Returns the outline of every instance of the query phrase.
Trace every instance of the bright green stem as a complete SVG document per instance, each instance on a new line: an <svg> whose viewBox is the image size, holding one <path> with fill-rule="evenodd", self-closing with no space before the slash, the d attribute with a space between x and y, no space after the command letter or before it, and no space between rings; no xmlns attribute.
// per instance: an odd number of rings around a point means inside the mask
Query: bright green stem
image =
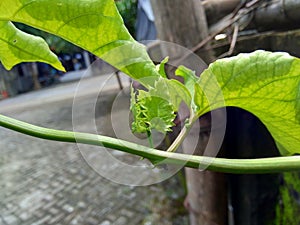
<svg viewBox="0 0 300 225"><path fill-rule="evenodd" d="M175 152L177 150L184 140L186 136L187 136L190 129L189 127L185 126L184 126L180 132L179 134L174 141L167 150L167 152Z"/></svg>
<svg viewBox="0 0 300 225"><path fill-rule="evenodd" d="M199 168L201 162L201 168L207 167L208 170L230 173L270 173L287 171L300 170L300 156L278 157L254 159L235 159L215 158L200 156L196 156L184 154L161 151L118 139L99 135L50 129L37 126L4 116L0 114L0 126L32 136L44 139L66 142L82 143L92 145L102 146L126 152L146 158L155 163L164 163L180 165L193 168Z"/></svg>
<svg viewBox="0 0 300 225"><path fill-rule="evenodd" d="M195 116L192 109L190 110L191 114L191 115L187 122L182 129L179 134L173 142L169 147L167 150L167 152L175 152L183 142L186 137L191 129L193 125L198 119L201 116Z"/></svg>

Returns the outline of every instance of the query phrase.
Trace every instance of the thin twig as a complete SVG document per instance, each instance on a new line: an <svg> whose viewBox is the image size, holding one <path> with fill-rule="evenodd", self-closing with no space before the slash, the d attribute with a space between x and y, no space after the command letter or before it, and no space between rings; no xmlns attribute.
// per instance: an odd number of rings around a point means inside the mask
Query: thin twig
<svg viewBox="0 0 300 225"><path fill-rule="evenodd" d="M260 4L257 3L264 3L259 0L254 0L246 4L243 8L243 4L237 7L238 10L233 11L235 12L227 16L222 19L219 23L223 23L224 25L222 26L203 40L198 44L189 50L192 51L185 54L174 63L174 65L178 65L183 61L189 57L189 56L205 46L206 45L217 35L224 31L226 29L231 26L239 20L244 16L248 14L254 10L259 7Z"/></svg>
<svg viewBox="0 0 300 225"><path fill-rule="evenodd" d="M224 58L224 57L232 55L233 52L235 48L237 40L239 28L239 26L237 23L234 27L233 36L232 34L232 39L229 50L227 50L229 51L222 54L218 57L217 56L218 60L220 58Z"/></svg>

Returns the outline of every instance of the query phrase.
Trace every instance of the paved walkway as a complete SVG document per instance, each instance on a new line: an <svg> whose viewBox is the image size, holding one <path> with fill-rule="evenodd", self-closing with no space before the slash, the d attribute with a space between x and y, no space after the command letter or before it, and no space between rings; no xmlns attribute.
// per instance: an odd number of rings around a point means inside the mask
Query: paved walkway
<svg viewBox="0 0 300 225"><path fill-rule="evenodd" d="M145 187L138 187L122 185L112 182L102 177L91 168L83 158L75 144L53 142L29 137L0 127L0 225L24 225L57 224L116 225L159 224L163 225L176 224L187 224L187 216L178 214L182 208L179 199L183 197L182 188L178 183L178 179L174 177L162 183ZM0 102L0 113L42 126L59 129L72 130L72 111L73 97L78 83L67 83L22 95L9 99ZM83 109L75 115L77 120L82 119L82 130L89 131L84 123L84 119L89 110L90 106L94 104L93 99L88 97L99 90L99 84L107 80L107 76L87 78L81 83L79 93L80 100L77 106ZM98 102L100 109L96 116L102 122L108 115L102 110L107 108L118 91L117 84L114 76L106 84L105 89L106 97ZM122 79L128 82L128 77Z"/></svg>

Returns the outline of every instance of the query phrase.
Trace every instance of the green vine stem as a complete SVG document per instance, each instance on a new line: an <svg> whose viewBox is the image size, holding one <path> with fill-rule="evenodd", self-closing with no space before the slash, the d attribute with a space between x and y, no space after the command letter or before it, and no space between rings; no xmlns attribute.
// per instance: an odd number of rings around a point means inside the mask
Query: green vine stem
<svg viewBox="0 0 300 225"><path fill-rule="evenodd" d="M162 151L114 138L99 135L50 129L37 126L14 119L6 116L0 115L0 126L28 135L44 139L66 142L80 143L107 147L140 156L158 164L162 163L167 164L185 165L186 167L199 168L201 162L201 168L205 167L209 170L221 172L246 174L247 173L269 173L299 170L300 168L300 156L276 157L271 158L249 159L237 159L215 158L200 156L196 156L184 154Z"/></svg>
<svg viewBox="0 0 300 225"><path fill-rule="evenodd" d="M186 126L185 124L180 132L174 141L167 150L167 152L175 152L179 147L181 145L185 138L188 134L190 130L190 126Z"/></svg>
<svg viewBox="0 0 300 225"><path fill-rule="evenodd" d="M200 117L196 117L194 114L192 108L190 111L191 114L189 119L188 119L178 135L171 145L169 147L167 150L167 152L175 152L183 142L186 137L191 129L193 125L198 119Z"/></svg>

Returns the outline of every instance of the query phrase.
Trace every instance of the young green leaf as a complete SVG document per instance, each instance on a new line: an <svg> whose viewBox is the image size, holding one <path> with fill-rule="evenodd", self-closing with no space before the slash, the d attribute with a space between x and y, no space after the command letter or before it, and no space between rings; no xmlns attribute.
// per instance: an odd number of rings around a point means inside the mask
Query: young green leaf
<svg viewBox="0 0 300 225"><path fill-rule="evenodd" d="M189 107L191 103L191 97L189 92L184 85L176 80L170 80L161 77L155 82L154 87L150 87L148 92L139 90L137 97L132 88L131 95L131 104L130 108L133 114L134 120L132 124L132 128L133 132L143 133L147 132L151 132L152 128L162 133L165 133L171 131L171 127L175 125L173 122L179 109L181 102L184 102Z"/></svg>
<svg viewBox="0 0 300 225"><path fill-rule="evenodd" d="M167 57L163 59L160 64L156 66L159 73L163 78L167 78L167 75L165 69L165 65L168 63L169 57Z"/></svg>
<svg viewBox="0 0 300 225"><path fill-rule="evenodd" d="M211 64L208 69L203 72L196 86L195 97L195 102L199 110L197 112L199 116L211 110L226 106L233 106L241 108L250 112L257 116L266 126L276 141L278 147L282 154L291 154L300 153L300 134L299 111L299 104L300 98L299 94L300 74L300 59L293 57L286 53L272 53L264 51L257 51L250 54L241 54L235 57L222 59ZM202 97L205 93L205 98Z"/></svg>
<svg viewBox="0 0 300 225"><path fill-rule="evenodd" d="M171 80L164 78L160 78L156 81L155 82L154 87L150 87L148 92L152 95L160 97L169 101L172 105L175 112L178 112L180 104L183 102L188 106L190 106L191 102L191 96L189 92L185 86L183 84L176 80L172 79Z"/></svg>
<svg viewBox="0 0 300 225"><path fill-rule="evenodd" d="M184 81L184 84L187 89L192 97L191 106L191 108L195 111L197 110L196 107L195 103L194 105L195 91L195 86L199 79L200 78L196 76L195 71L193 71L189 69L184 66L179 66L175 72L175 75L183 77Z"/></svg>
<svg viewBox="0 0 300 225"><path fill-rule="evenodd" d="M196 76L195 71L193 71L189 69L184 66L179 66L175 72L175 75L180 76L184 78L184 83L187 88L193 97L194 93L194 86L197 82L199 78L199 77Z"/></svg>
<svg viewBox="0 0 300 225"><path fill-rule="evenodd" d="M25 0L1 0L0 5L0 20L21 22L39 29L43 30L61 37L93 53L130 76L135 79L138 79L147 76L160 77L144 46L136 42L130 35L124 24L122 19L115 5L114 0L78 0L74 1L66 0L43 0L39 1ZM149 87L154 84L154 78L151 82L144 84ZM34 47L30 44L30 48Z"/></svg>
<svg viewBox="0 0 300 225"><path fill-rule="evenodd" d="M172 105L169 100L142 90L141 89L136 97L134 92L131 90L131 105L130 107L133 114L134 120L132 124L132 128L133 132L143 133L150 132L154 129L160 132L165 134L166 132L171 131L171 129L174 125L173 121L176 116Z"/></svg>
<svg viewBox="0 0 300 225"><path fill-rule="evenodd" d="M11 69L15 65L21 62L31 62L38 61L47 63L51 65L57 69L64 71L64 69L62 65L54 53L52 53L47 44L43 39L32 35L27 34L19 30L10 22L4 21L0 21L0 60L6 69Z"/></svg>

